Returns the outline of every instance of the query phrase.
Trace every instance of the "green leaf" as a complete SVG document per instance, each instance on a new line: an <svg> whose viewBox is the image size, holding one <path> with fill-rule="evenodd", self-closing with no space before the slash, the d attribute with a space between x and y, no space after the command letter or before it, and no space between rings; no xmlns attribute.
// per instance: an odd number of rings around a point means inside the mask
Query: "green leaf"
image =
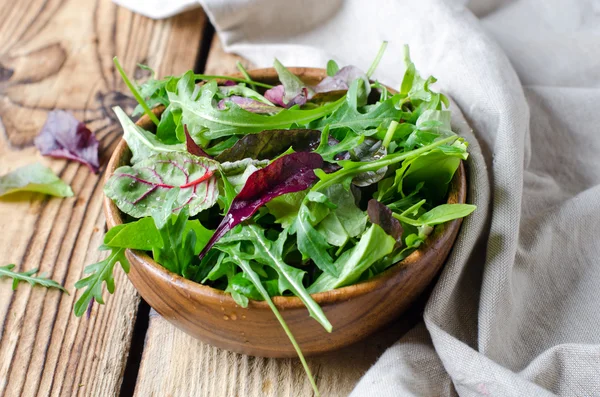
<svg viewBox="0 0 600 397"><path fill-rule="evenodd" d="M333 60L329 60L327 63L326 69L327 71L327 75L332 77L333 76L339 71L339 67L337 63Z"/></svg>
<svg viewBox="0 0 600 397"><path fill-rule="evenodd" d="M194 278L193 276L187 277L190 266L199 266L199 259L195 253L196 247L197 234L193 228L198 228L197 224L193 226L188 226L188 214L185 208L180 213L171 217L159 231L163 242L163 246L155 246L152 250L154 259L168 270L179 275L184 275L188 278Z"/></svg>
<svg viewBox="0 0 600 397"><path fill-rule="evenodd" d="M295 223L294 222L293 228L297 236L297 241L298 249L304 257L312 259L316 266L325 272L335 276L339 274L328 251L330 246L325 237L315 229L311 223L311 217L309 208L304 202L300 207Z"/></svg>
<svg viewBox="0 0 600 397"><path fill-rule="evenodd" d="M354 195L350 191L346 191L341 185L334 185L325 190L325 195L336 208L330 211L328 215L317 225L316 230L324 236L328 243L339 247L345 245L349 238L358 236L365 230L367 218L366 213L358 208L355 203Z"/></svg>
<svg viewBox="0 0 600 397"><path fill-rule="evenodd" d="M38 272L37 268L33 269L23 272L15 272L11 270L17 265L13 264L8 264L10 265L0 266L0 277L8 277L13 279L12 288L15 291L19 282L23 281L27 282L33 286L38 285L48 288L54 288L59 289L64 292L68 294L68 292L63 286L56 282L46 277L42 274L38 276L33 276Z"/></svg>
<svg viewBox="0 0 600 397"><path fill-rule="evenodd" d="M114 226L107 232L104 238L104 244L109 247L114 248L126 248L146 251L150 251L155 247L163 247L163 241L155 225L154 220L150 217L145 217L136 221Z"/></svg>
<svg viewBox="0 0 600 397"><path fill-rule="evenodd" d="M378 225L374 224L363 234L358 244L351 249L343 253L336 261L336 266L339 271L339 276L335 277L327 273L323 273L308 289L310 293L314 293L326 291L355 283L360 277L363 272L376 262L392 252L396 242L394 238L390 236Z"/></svg>
<svg viewBox="0 0 600 397"><path fill-rule="evenodd" d="M154 155L162 153L182 152L188 153L184 144L165 144L158 140L156 136L136 125L125 113L119 106L112 108L123 128L124 133L123 137L132 153L131 164L135 164L145 160Z"/></svg>
<svg viewBox="0 0 600 397"><path fill-rule="evenodd" d="M105 283L108 291L112 294L115 288L114 283L113 271L116 263L120 262L124 271L128 273L130 265L124 254L124 248L112 248L109 256L105 259L97 263L87 266L84 270L84 274L90 274L75 283L75 288L80 289L86 289L74 305L74 312L77 317L81 317L93 300L100 304L104 303L102 296L102 284Z"/></svg>
<svg viewBox="0 0 600 397"><path fill-rule="evenodd" d="M325 161L334 162L337 154L348 151L355 148L363 143L365 136L356 134L350 130L348 130L343 139L338 143L334 145L329 145L329 126L325 126L321 134L320 144L319 145L315 152L321 155Z"/></svg>
<svg viewBox="0 0 600 397"><path fill-rule="evenodd" d="M219 162L203 157L198 157L184 153L173 152L157 154L137 163L133 166L123 166L118 168L106 183L104 191L107 196L112 199L120 210L136 218L151 216L165 209L165 205L169 204L169 208L175 213L179 212L184 206L188 208L191 217L203 210L211 207L217 202L218 192L216 177L212 174L218 170ZM168 203L167 195L171 190L179 188L174 204Z"/></svg>
<svg viewBox="0 0 600 397"><path fill-rule="evenodd" d="M134 96L137 101L144 111L145 114L157 125L159 124L159 120L154 114L139 92L136 86L134 86L122 68L116 56L113 59L114 64L126 85Z"/></svg>
<svg viewBox="0 0 600 397"><path fill-rule="evenodd" d="M312 89L305 84L301 79L292 73L282 64L275 58L273 65L284 88L283 102L287 104L299 94L303 89L307 89L309 93L312 93Z"/></svg>
<svg viewBox="0 0 600 397"><path fill-rule="evenodd" d="M190 79L190 75L186 74L179 82L175 92L168 92L171 105L182 110L182 123L187 125L194 139L198 136L204 139L211 139L232 135L244 135L270 129L288 129L294 124L303 125L329 114L344 102L344 98L317 108L308 110L302 110L295 108L285 109L274 115L262 115L249 112L234 104L224 110L219 110L213 106L213 99L218 89L215 81L210 81L200 88L196 88L193 79Z"/></svg>
<svg viewBox="0 0 600 397"><path fill-rule="evenodd" d="M259 293L267 303L280 323L290 341L294 347L301 362L310 381L316 396L319 396L319 392L315 381L308 365L301 350L287 324L281 315L264 286L263 286L259 277L253 270L246 256L242 255L239 249L239 244L237 248L230 245L221 245L219 248L229 253L237 265L241 267L248 279L252 282Z"/></svg>
<svg viewBox="0 0 600 397"><path fill-rule="evenodd" d="M274 198L265 204L271 214L275 217L275 222L281 224L282 227L286 229L292 226L295 221L303 201L307 193L306 191L299 191L301 192L288 193Z"/></svg>
<svg viewBox="0 0 600 397"><path fill-rule="evenodd" d="M0 196L22 191L37 192L60 197L70 197L74 195L69 185L56 176L51 169L38 163L35 163L18 168L7 174L0 177Z"/></svg>
<svg viewBox="0 0 600 397"><path fill-rule="evenodd" d="M341 128L348 128L358 133L368 129L377 127L383 123L389 124L391 121L400 119L403 113L401 110L396 109L393 98L367 107L362 112L359 108L360 96L360 85L363 79L357 79L352 82L344 102L328 117L310 124L310 128L316 128L321 129L328 125L331 131Z"/></svg>
<svg viewBox="0 0 600 397"><path fill-rule="evenodd" d="M244 225L238 233L231 233L221 239L219 245L242 240L252 242L255 249L252 258L258 262L271 267L278 273L280 280L280 285L289 290L303 302L307 308L311 317L315 319L329 332L331 333L332 327L322 310L307 292L299 277L299 272L304 272L286 264L281 257L284 239L288 236L285 232L281 233L278 241L274 242L266 238L264 234L264 230L255 225Z"/></svg>
<svg viewBox="0 0 600 397"><path fill-rule="evenodd" d="M450 221L455 219L462 218L470 214L476 209L476 205L464 204L443 204L436 207L422 215L418 219L419 222L425 225L432 226Z"/></svg>

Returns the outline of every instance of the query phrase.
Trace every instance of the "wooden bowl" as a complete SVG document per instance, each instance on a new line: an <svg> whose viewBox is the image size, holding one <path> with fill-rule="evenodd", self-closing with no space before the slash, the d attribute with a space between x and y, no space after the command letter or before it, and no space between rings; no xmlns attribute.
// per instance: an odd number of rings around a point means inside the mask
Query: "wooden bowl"
<svg viewBox="0 0 600 397"><path fill-rule="evenodd" d="M452 247L461 224L460 218L436 227L425 244L402 261L376 277L359 284L311 295L321 307L333 326L333 333L326 332L319 323L309 317L307 310L298 297L275 297L273 300L292 331L304 354L308 356L338 349L356 342L372 333L401 314L428 285L442 266ZM202 341L221 348L250 355L270 357L296 357L296 352L266 302L250 301L247 308L240 308L230 296L222 291L190 281L168 271L143 252L132 250L125 250L131 265L129 278L142 297L161 315L175 326ZM452 181L447 203L464 203L466 196L466 182L464 168L462 162ZM107 179L118 166L128 163L131 155L126 143L123 139L110 159L106 175ZM315 84L327 75L325 70L310 68L289 68L308 84ZM108 226L113 227L123 222L122 214L107 196L104 201L104 209ZM267 83L278 83L277 75L274 69L259 69L250 73L255 80ZM153 124L147 117L143 117L136 123L144 128L151 129ZM163 110L155 109L157 115Z"/></svg>

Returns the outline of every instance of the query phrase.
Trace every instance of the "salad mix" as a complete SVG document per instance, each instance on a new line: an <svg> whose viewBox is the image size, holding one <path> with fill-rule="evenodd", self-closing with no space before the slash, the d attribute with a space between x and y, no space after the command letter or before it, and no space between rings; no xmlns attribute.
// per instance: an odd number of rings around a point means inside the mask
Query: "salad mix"
<svg viewBox="0 0 600 397"><path fill-rule="evenodd" d="M142 85L130 81L116 60L117 68L139 103L132 116L145 114L155 123L151 131L139 127L118 106L114 110L122 126L131 155L130 163L118 168L108 180L103 191L126 216L126 222L107 231L102 248L111 251L107 259L86 268L86 276L75 285L84 290L74 309L81 316L94 300L102 304L102 283L112 294L114 287L113 270L117 261L128 272L124 249L147 250L159 265L190 280L229 292L237 304L246 308L250 299L267 301L293 343L316 390L312 377L300 350L271 298L278 295L295 296L303 301L310 315L331 333L333 327L311 294L351 285L373 277L405 258L423 243L436 225L469 215L476 207L466 204L445 204L449 185L461 161L467 158L467 142L452 131L448 99L431 88L436 78L419 76L406 48L406 69L398 93L370 79L385 49L385 42L367 73L353 66L340 67L332 60L327 65L327 77L315 86L309 86L275 59L274 66L281 84L273 86L252 80L242 67L243 78L199 75L191 71L159 80L152 77Z"/></svg>

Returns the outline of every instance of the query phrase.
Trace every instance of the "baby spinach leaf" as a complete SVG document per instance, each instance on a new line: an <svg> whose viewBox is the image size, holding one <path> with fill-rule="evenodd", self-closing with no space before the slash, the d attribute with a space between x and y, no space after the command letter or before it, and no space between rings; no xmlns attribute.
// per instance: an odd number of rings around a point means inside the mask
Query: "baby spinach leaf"
<svg viewBox="0 0 600 397"><path fill-rule="evenodd" d="M363 272L376 262L392 252L397 241L385 232L379 225L373 224L362 236L357 245L345 252L337 259L335 264L338 271L339 276L333 276L325 271L307 290L311 293L322 292L352 284L358 280Z"/></svg>
<svg viewBox="0 0 600 397"><path fill-rule="evenodd" d="M28 282L31 286L38 285L48 288L56 288L68 294L68 291L61 285L57 282L48 278L43 274L36 276L34 275L38 272L37 268L22 272L14 272L12 269L17 265L13 264L9 264L4 266L0 266L0 277L8 277L13 279L12 288L15 291L20 281Z"/></svg>
<svg viewBox="0 0 600 397"><path fill-rule="evenodd" d="M105 194L112 199L120 210L134 217L152 216L155 212L165 211L165 205L168 193L173 189L179 189L173 205L167 209L177 214L183 207L188 206L191 217L204 209L212 207L218 199L217 181L213 174L217 170L219 165L216 161L203 157L198 157L185 153L173 152L157 154L137 163L133 166L123 166L118 168L107 182L104 188Z"/></svg>
<svg viewBox="0 0 600 397"><path fill-rule="evenodd" d="M313 169L322 167L324 161L317 153L299 152L290 154L279 158L264 168L256 171L249 176L243 188L232 202L229 210L216 230L211 239L201 253L200 258L226 233L236 225L252 216L260 207L273 198L283 194L306 190L316 179Z"/></svg>
<svg viewBox="0 0 600 397"><path fill-rule="evenodd" d="M104 238L104 244L109 247L114 248L126 248L146 251L150 251L155 247L163 247L163 241L160 234L155 225L154 220L150 217L145 217L136 221L117 225L108 230Z"/></svg>
<svg viewBox="0 0 600 397"><path fill-rule="evenodd" d="M365 229L367 217L365 213L356 206L354 196L351 191L347 191L340 185L333 185L324 191L325 195L335 207L329 213L317 226L316 230L325 237L328 243L339 247L344 245L350 237L355 237L361 234ZM314 193L318 192L310 192L309 194Z"/></svg>
<svg viewBox="0 0 600 397"><path fill-rule="evenodd" d="M212 103L217 90L216 81L210 81L200 88L196 88L192 75L185 74L179 82L176 91L169 93L171 105L182 110L182 123L187 124L194 139L198 135L205 139L214 139L225 136L234 135L242 135L258 132L269 129L286 129L294 124L303 125L329 114L343 103L344 99L316 108L308 110L292 109L283 110L273 115L264 115L252 113L242 109L234 104L229 109L221 110L214 107Z"/></svg>
<svg viewBox="0 0 600 397"><path fill-rule="evenodd" d="M237 161L245 158L260 159L271 159L279 155L291 147L297 152L314 150L320 144L321 134L318 130L302 129L292 129L290 130L268 130L242 137L239 141L230 148L222 152L216 159L221 162L228 161Z"/></svg>
<svg viewBox="0 0 600 397"><path fill-rule="evenodd" d="M60 110L57 110L48 112L48 118L39 134L34 140L35 145L42 155L58 158L63 158L76 161L86 165L93 173L98 173L99 169L98 151L99 143L94 134L81 122L76 119L71 113Z"/></svg>
<svg viewBox="0 0 600 397"><path fill-rule="evenodd" d="M135 164L146 159L151 156L161 153L186 152L186 148L184 144L165 144L158 140L155 135L136 125L125 113L119 106L113 108L113 109L123 129L124 134L123 137L132 153L131 164Z"/></svg>
<svg viewBox="0 0 600 397"><path fill-rule="evenodd" d="M424 225L432 226L450 221L456 219L465 217L471 213L476 209L476 206L468 204L442 204L425 213L418 218L418 222Z"/></svg>
<svg viewBox="0 0 600 397"><path fill-rule="evenodd" d="M73 196L73 192L69 185L56 176L50 168L44 166L39 163L35 163L15 169L11 172L0 177L0 196L23 191L37 192L51 195L59 197L69 197Z"/></svg>

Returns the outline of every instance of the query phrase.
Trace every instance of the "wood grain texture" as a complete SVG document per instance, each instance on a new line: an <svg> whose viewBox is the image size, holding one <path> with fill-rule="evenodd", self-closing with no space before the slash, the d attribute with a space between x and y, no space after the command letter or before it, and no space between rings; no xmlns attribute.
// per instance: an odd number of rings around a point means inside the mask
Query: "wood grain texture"
<svg viewBox="0 0 600 397"><path fill-rule="evenodd" d="M298 359L282 359L254 357L230 352L202 343L173 326L155 312L151 311L148 331L137 385L135 391L135 397L189 397L304 397L314 395L311 386ZM333 397L346 397L360 378L382 353L404 333L414 326L420 315L421 308L415 308L401 321L393 323L367 340L336 352L306 359L315 377L322 396Z"/></svg>
<svg viewBox="0 0 600 397"><path fill-rule="evenodd" d="M164 21L153 21L117 7L109 1L24 0L1 2L0 47L0 175L38 160L48 165L72 186L75 196L67 199L50 198L37 194L19 194L0 199L0 257L2 264L15 263L21 271L37 267L66 286L72 295L22 284L15 293L10 288L10 281L0 280L0 396L60 395L113 396L119 392L139 299L131 285L120 271L116 273L116 294L107 299L107 305L94 307L90 318L77 319L71 312L77 295L72 285L81 277L84 265L95 262L103 256L96 250L102 240L105 222L102 213L102 175L92 175L85 166L41 157L31 143L45 121L49 109L66 109L88 124L100 140L100 161L103 169L121 135L110 107L119 105L131 112L134 103L112 66L112 56L117 55L127 71L139 78L145 74L135 66L139 62L155 67L160 75L179 73L193 67L206 19L201 9Z"/></svg>

